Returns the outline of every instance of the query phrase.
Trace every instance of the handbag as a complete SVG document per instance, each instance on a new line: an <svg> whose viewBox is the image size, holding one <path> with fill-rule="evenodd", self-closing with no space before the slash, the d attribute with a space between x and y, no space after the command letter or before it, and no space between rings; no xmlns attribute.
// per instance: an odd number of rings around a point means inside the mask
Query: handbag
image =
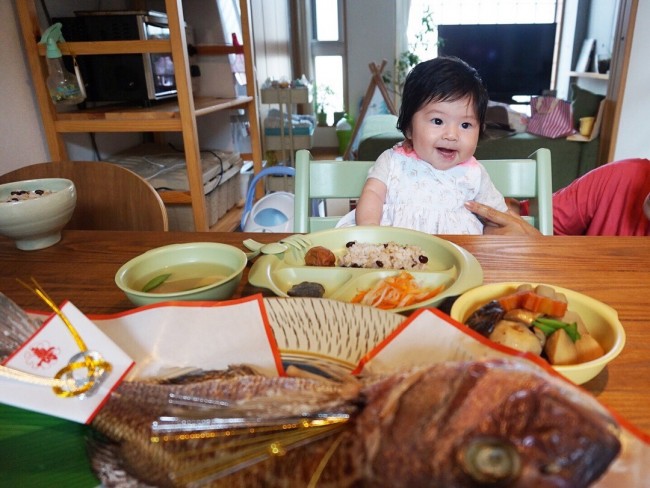
<svg viewBox="0 0 650 488"><path fill-rule="evenodd" d="M553 97L531 97L531 116L528 123L526 131L531 134L551 138L559 138L568 136L574 132L572 112L572 108L569 102Z"/></svg>

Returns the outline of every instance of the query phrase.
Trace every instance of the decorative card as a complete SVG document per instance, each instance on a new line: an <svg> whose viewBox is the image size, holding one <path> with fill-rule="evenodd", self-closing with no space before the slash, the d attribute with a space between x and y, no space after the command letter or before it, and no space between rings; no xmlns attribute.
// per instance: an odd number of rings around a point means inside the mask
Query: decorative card
<svg viewBox="0 0 650 488"><path fill-rule="evenodd" d="M515 353L489 341L466 327L459 324L449 316L436 309L418 309L394 331L363 357L355 369L354 373L366 372L374 374L389 373L402 369L448 361L479 360L500 357L512 357Z"/></svg>
<svg viewBox="0 0 650 488"><path fill-rule="evenodd" d="M67 301L61 308L62 313L74 328L74 332L70 331L60 316L53 314L3 365L34 376L18 379L0 376L0 402L81 423L89 423L108 396L124 378L133 365L133 360L71 303ZM36 383L37 378L54 380L57 375L70 386L57 387ZM84 345L87 351L85 356L80 344ZM95 367L88 369L86 360Z"/></svg>
<svg viewBox="0 0 650 488"><path fill-rule="evenodd" d="M180 368L211 370L227 369L230 365L247 364L266 376L284 375L279 349L265 311L261 294L235 300L216 302L169 302L140 307L121 314L106 316L94 316L98 327L108 335L135 360L136 364L127 379L166 375Z"/></svg>

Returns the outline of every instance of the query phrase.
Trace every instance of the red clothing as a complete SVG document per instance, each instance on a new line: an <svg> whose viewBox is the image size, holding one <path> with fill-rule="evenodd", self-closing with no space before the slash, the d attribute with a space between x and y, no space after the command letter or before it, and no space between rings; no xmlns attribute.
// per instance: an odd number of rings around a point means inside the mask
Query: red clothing
<svg viewBox="0 0 650 488"><path fill-rule="evenodd" d="M554 235L579 235L638 236L650 236L650 221L644 214L643 203L650 190L650 159L629 159L605 164L587 173L553 195Z"/></svg>

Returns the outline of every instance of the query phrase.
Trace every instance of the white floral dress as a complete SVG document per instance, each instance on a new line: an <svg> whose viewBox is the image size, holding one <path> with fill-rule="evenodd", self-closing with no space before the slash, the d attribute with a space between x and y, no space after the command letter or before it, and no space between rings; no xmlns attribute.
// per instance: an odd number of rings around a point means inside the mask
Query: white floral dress
<svg viewBox="0 0 650 488"><path fill-rule="evenodd" d="M507 207L503 196L495 187L485 169L474 157L447 170L438 170L428 163L418 158L413 151L407 152L399 145L382 153L369 171L368 178L375 178L387 185L387 192L380 225L408 228L432 234L483 234L483 225L477 217L463 206L466 201L473 200L501 211L506 211ZM340 220L336 227L356 226L354 210Z"/></svg>

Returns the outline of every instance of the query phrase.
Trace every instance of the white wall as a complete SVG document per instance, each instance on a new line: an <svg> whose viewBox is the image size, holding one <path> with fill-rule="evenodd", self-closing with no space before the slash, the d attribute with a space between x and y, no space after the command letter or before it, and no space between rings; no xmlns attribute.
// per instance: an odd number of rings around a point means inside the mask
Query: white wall
<svg viewBox="0 0 650 488"><path fill-rule="evenodd" d="M370 63L380 64L384 58L388 61L384 71L392 71L395 54L396 37L395 0L347 0L347 21L346 31L349 56L347 60L348 66L349 112L355 120L359 112L360 106L371 80Z"/></svg>
<svg viewBox="0 0 650 488"><path fill-rule="evenodd" d="M620 121L614 152L614 160L636 157L650 158L650 124L647 117L650 112L650 96L648 90L650 86L650 63L648 63L648 47L650 43L650 0L639 0L636 15L636 22L632 33L633 37L630 59L623 97Z"/></svg>
<svg viewBox="0 0 650 488"><path fill-rule="evenodd" d="M32 163L47 160L48 152L33 91L28 67L24 58L18 21L13 1L0 1L0 65L2 69L0 88L0 174Z"/></svg>

